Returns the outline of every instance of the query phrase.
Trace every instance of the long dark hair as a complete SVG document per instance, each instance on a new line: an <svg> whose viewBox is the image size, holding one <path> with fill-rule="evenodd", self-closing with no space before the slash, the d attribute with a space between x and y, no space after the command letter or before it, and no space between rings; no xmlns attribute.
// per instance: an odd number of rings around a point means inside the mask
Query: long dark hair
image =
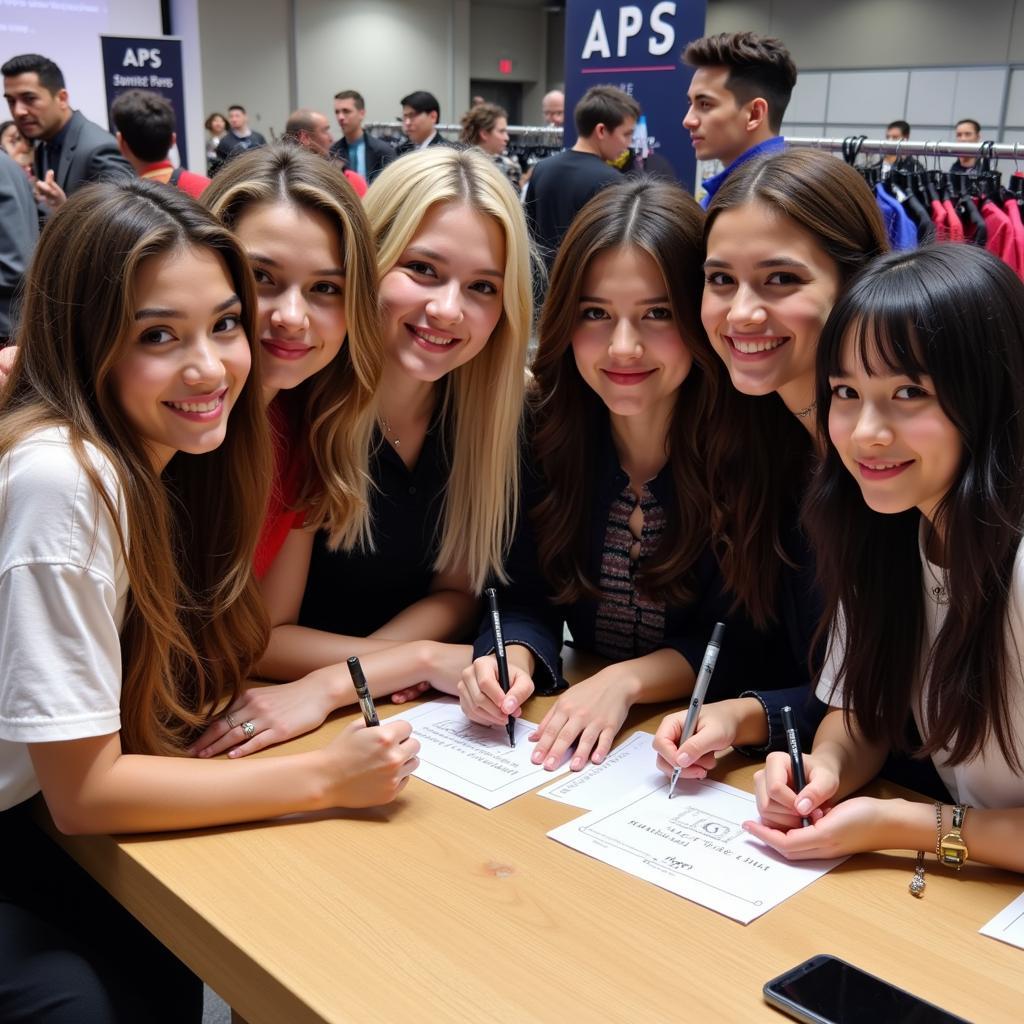
<svg viewBox="0 0 1024 1024"><path fill-rule="evenodd" d="M813 441L778 395L748 396L726 386L713 410L708 432L708 479L714 502L714 527L724 579L755 624L762 628L775 620L780 577L789 557L786 540L813 463ZM792 150L746 164L729 177L710 203L704 230L705 245L719 214L755 203L784 216L812 237L837 266L842 289L857 271L889 247L884 226L875 199L862 178L852 168L826 153Z"/></svg>
<svg viewBox="0 0 1024 1024"><path fill-rule="evenodd" d="M935 539L942 538L940 561L948 570L948 615L926 659L920 662L925 616L918 542L921 515L916 508L894 515L871 511L834 447L829 445L805 502L806 525L817 552L818 570L830 621L840 612L846 624L842 666L844 710L854 716L866 739L902 749L915 682L929 681L923 708L923 756L947 749L954 765L973 758L992 732L1007 762L1020 773L1022 765L1020 738L1011 734L1009 677L1020 670L1019 652L1007 649L1007 619L1014 566L1024 519L1024 285L1002 261L975 247L946 245L885 256L864 273L836 305L820 339L817 366L818 428L827 430L831 375L851 361L852 345L869 371L931 377L939 404L962 436L963 454L956 478L935 511Z"/></svg>
<svg viewBox="0 0 1024 1024"><path fill-rule="evenodd" d="M15 340L19 353L10 377L0 393L0 457L33 431L56 424L67 427L70 445L120 534L118 510L86 449L91 444L113 465L124 494L129 536L120 536L131 589L122 627L121 738L127 753L181 754L212 708L237 695L266 644L269 626L250 568L266 501L271 469L267 419L258 383L260 351L256 339L256 290L246 256L233 236L191 198L162 184L135 180L122 184L100 183L82 188L47 222L26 277L23 315ZM146 445L121 408L112 372L130 344L136 278L144 261L192 248L218 255L242 304L241 318L252 354L252 372L232 411L224 443L204 455L176 454L162 473L155 472Z"/></svg>
<svg viewBox="0 0 1024 1024"><path fill-rule="evenodd" d="M710 502L703 472L702 430L717 389L721 366L705 341L699 317L699 300L703 281L701 231L703 213L691 197L677 186L648 179L606 187L579 212L559 249L539 327L539 347L533 366L536 381L530 395L533 453L549 490L532 514L537 534L540 565L560 604L598 594L596 584L587 577L587 520L594 495L588 453L607 418L606 406L580 376L570 343L577 326L585 269L597 255L621 247L636 247L652 257L663 275L680 336L693 354L694 364L678 392L666 443L675 495L672 507L665 509L668 524L659 547L645 564L638 584L651 596L680 602L691 597L687 573L708 541Z"/></svg>

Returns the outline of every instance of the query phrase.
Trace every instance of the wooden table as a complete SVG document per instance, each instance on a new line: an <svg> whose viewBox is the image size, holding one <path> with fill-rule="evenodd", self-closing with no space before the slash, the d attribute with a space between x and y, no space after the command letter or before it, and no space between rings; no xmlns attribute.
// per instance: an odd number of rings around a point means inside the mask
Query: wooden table
<svg viewBox="0 0 1024 1024"><path fill-rule="evenodd" d="M1022 876L969 864L960 877L929 862L927 895L916 901L906 891L914 862L905 855L858 855L746 927L545 838L548 830L584 812L529 793L490 812L414 778L398 801L388 808L165 836L62 838L73 855L148 927L252 1024L320 1022L578 1021L683 1022L782 1021L761 999L762 983L813 954L831 952L974 1021L1019 1023L1024 1013L1024 952L979 934L977 929L1024 889ZM756 766L734 753L725 758L715 777L749 791ZM352 716L344 715L278 751L320 746ZM640 708L628 725L653 731L664 709ZM538 722L551 698L530 701L524 715ZM382 718L398 709L382 703Z"/></svg>

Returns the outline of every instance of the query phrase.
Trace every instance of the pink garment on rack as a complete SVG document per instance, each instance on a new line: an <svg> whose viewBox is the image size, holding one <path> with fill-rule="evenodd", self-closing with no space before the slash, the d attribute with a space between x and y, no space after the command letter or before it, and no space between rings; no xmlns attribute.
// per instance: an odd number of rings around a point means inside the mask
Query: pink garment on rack
<svg viewBox="0 0 1024 1024"><path fill-rule="evenodd" d="M965 239L965 232L952 201L947 199L942 204L946 213L949 236L949 240L953 242L963 242Z"/></svg>
<svg viewBox="0 0 1024 1024"><path fill-rule="evenodd" d="M950 237L947 216L945 209L942 202L936 199L931 201L930 205L931 211L931 218L935 226L936 232L936 241L941 242L948 241Z"/></svg>
<svg viewBox="0 0 1024 1024"><path fill-rule="evenodd" d="M981 204L981 212L986 224L988 232L985 248L1005 262L1016 271L1018 265L1016 239L1007 214L994 202L990 200Z"/></svg>
<svg viewBox="0 0 1024 1024"><path fill-rule="evenodd" d="M1014 267L1018 275L1024 280L1024 225L1017 200L1013 198L1008 198L1003 206L1008 217L1016 242L1016 255L1017 261Z"/></svg>

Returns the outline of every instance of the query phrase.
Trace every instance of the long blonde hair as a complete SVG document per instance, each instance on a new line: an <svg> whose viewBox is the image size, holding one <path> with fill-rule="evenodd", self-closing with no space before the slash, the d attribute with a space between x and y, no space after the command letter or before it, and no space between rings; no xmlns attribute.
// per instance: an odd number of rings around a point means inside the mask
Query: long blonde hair
<svg viewBox="0 0 1024 1024"><path fill-rule="evenodd" d="M504 234L506 251L502 314L485 348L473 359L453 371L445 389L445 417L452 445L436 572L465 567L475 591L479 592L490 578L505 580L503 561L514 528L519 496L519 440L523 409L526 353L532 317L530 250L523 213L505 178L489 159L478 151L433 147L403 157L383 170L364 200L375 236L380 277L389 271L412 240L428 210L439 203L462 203L498 222Z"/></svg>
<svg viewBox="0 0 1024 1024"><path fill-rule="evenodd" d="M308 425L314 472L310 474L299 495L298 506L306 510L306 527L327 529L332 547L370 543L369 486L369 456L375 419L375 394L384 364L377 299L377 274L369 223L359 199L337 166L295 145L277 144L247 151L225 165L201 197L204 205L232 230L248 208L256 204L282 202L324 214L337 228L345 273L346 344L329 365L299 386L303 422Z"/></svg>
<svg viewBox="0 0 1024 1024"><path fill-rule="evenodd" d="M265 647L269 630L250 569L272 472L267 420L258 386L246 384L232 410L225 441L217 450L200 456L175 455L162 474L155 471L144 442L125 415L114 390L112 372L130 344L135 309L134 286L144 261L192 247L213 252L223 260L242 306L242 322L252 350L252 382L259 374L259 345L255 345L256 297L248 261L233 236L192 200L166 185L136 180L122 185L96 184L81 188L46 225L27 275L15 366L0 395L0 457L41 427L60 425L67 428L71 447L118 530L130 587L122 630L121 741L126 753L179 754L213 706L240 693L241 685ZM86 450L90 444L114 467L126 506L128 535L122 537L116 505Z"/></svg>

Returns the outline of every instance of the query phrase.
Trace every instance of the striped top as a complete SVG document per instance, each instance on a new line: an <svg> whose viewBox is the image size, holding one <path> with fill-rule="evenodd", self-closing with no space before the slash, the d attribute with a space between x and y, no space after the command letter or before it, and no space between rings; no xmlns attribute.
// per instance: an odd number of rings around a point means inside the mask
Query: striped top
<svg viewBox="0 0 1024 1024"><path fill-rule="evenodd" d="M623 489L610 506L601 562L599 587L600 595L595 625L595 653L615 661L627 660L648 654L664 645L666 603L643 595L637 590L636 575L644 561L657 548L665 527L665 512L645 483L638 498L628 486ZM630 518L639 504L642 515L642 527L638 537L630 528Z"/></svg>

